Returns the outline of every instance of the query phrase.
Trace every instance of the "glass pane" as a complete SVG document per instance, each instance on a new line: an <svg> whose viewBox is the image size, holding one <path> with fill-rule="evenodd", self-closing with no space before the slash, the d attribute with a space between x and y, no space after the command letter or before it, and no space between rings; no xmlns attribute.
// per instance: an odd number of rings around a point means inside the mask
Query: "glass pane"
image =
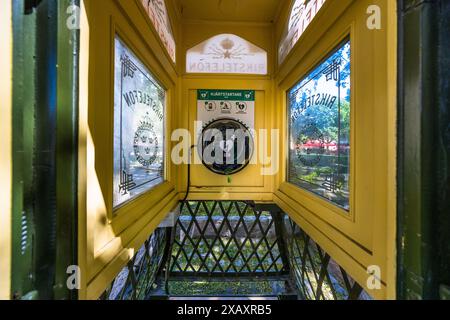
<svg viewBox="0 0 450 320"><path fill-rule="evenodd" d="M324 62L317 67L293 88L288 92L290 147L288 173L289 182L323 197L349 211L350 146L350 103L351 99L350 80L350 41L342 45Z"/></svg>
<svg viewBox="0 0 450 320"><path fill-rule="evenodd" d="M122 41L116 38L115 43L115 87L114 110L114 190L113 203L115 207L147 191L158 184L162 183L164 178L164 127L165 91L157 82L140 60L124 45Z"/></svg>
<svg viewBox="0 0 450 320"><path fill-rule="evenodd" d="M292 8L287 28L283 36L279 46L278 53L278 63L281 64L293 48L300 38L304 32L313 20L324 4L327 0L296 0Z"/></svg>
<svg viewBox="0 0 450 320"><path fill-rule="evenodd" d="M186 73L194 73L233 74L250 74L267 75L267 52L238 36L231 34L221 34L211 38L188 50L186 57Z"/></svg>
<svg viewBox="0 0 450 320"><path fill-rule="evenodd" d="M146 11L162 42L170 56L173 62L176 62L176 47L174 38L169 18L164 0L141 0L145 10Z"/></svg>

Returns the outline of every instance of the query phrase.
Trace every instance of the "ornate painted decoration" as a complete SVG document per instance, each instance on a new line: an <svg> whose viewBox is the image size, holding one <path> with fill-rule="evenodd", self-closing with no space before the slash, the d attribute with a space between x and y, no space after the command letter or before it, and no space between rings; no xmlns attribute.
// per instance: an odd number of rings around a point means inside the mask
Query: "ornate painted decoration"
<svg viewBox="0 0 450 320"><path fill-rule="evenodd" d="M278 58L279 64L281 64L300 38L301 36L312 21L318 12L319 12L326 0L296 0L292 8L287 29L283 37L279 47Z"/></svg>
<svg viewBox="0 0 450 320"><path fill-rule="evenodd" d="M173 62L176 62L176 46L170 22L166 7L164 0L142 0L142 3L159 36L170 56Z"/></svg>
<svg viewBox="0 0 450 320"><path fill-rule="evenodd" d="M250 43L242 38L232 34L222 34L213 37L188 50L186 59L186 73L207 73L230 74L252 74L267 75L267 53L262 49Z"/></svg>

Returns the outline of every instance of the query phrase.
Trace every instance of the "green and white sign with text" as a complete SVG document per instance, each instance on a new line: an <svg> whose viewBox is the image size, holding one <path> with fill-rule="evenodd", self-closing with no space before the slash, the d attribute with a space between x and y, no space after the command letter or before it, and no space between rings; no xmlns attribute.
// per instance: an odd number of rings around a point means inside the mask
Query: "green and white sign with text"
<svg viewBox="0 0 450 320"><path fill-rule="evenodd" d="M205 124L218 119L228 118L238 120L242 122L251 129L254 129L255 123L255 91L247 90L198 90L198 99L197 119Z"/></svg>

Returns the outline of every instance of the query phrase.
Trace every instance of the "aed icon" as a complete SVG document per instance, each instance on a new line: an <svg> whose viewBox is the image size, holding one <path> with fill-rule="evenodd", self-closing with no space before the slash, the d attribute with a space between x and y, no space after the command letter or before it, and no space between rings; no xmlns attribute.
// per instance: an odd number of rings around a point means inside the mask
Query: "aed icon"
<svg viewBox="0 0 450 320"><path fill-rule="evenodd" d="M236 109L238 114L246 114L248 109L248 107L246 103L244 102L236 102Z"/></svg>
<svg viewBox="0 0 450 320"><path fill-rule="evenodd" d="M202 130L199 134L197 143L198 153L201 158L203 164L207 169L216 174L229 176L237 173L243 170L249 165L254 153L254 141L253 132L255 121L255 91L245 90L198 90L197 99L197 121L202 123ZM217 109L213 108L217 104Z"/></svg>

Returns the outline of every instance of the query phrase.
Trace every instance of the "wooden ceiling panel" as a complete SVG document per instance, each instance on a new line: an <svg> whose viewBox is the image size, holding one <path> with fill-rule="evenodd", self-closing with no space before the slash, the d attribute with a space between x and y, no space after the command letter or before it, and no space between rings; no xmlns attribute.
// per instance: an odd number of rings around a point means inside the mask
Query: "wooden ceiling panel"
<svg viewBox="0 0 450 320"><path fill-rule="evenodd" d="M290 0L176 0L177 3L182 13L183 19L188 20L197 20L241 22L270 23L274 21L283 5Z"/></svg>

